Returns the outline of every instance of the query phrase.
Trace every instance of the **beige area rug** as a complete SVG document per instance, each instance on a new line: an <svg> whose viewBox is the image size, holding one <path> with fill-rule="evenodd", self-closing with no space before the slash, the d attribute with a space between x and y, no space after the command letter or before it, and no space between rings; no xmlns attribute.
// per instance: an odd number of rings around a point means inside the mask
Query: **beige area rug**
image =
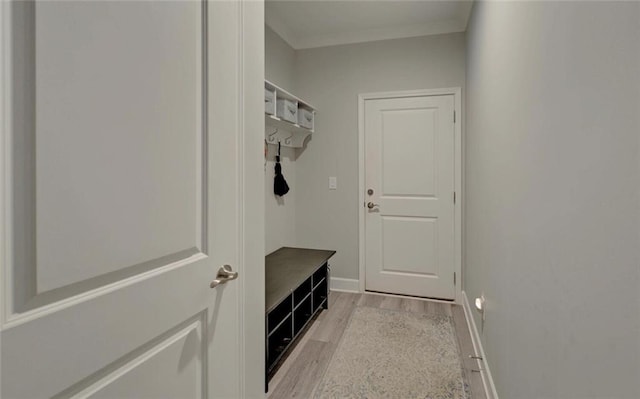
<svg viewBox="0 0 640 399"><path fill-rule="evenodd" d="M315 392L315 398L397 398L448 399L469 398L468 386L465 382L453 323L449 316L436 316L367 307L356 307L336 351L324 375Z"/></svg>

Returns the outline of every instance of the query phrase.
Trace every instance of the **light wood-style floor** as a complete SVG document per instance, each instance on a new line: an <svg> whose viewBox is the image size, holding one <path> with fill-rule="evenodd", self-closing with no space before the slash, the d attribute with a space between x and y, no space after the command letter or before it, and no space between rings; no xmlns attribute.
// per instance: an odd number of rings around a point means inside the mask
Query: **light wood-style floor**
<svg viewBox="0 0 640 399"><path fill-rule="evenodd" d="M269 384L269 391L267 395L268 399L295 398L311 398L314 390L320 380L334 353L353 310L357 306L364 306L408 311L427 314L444 314L452 316L461 352L461 359L470 387L472 399L486 399L481 378L478 372L472 372L480 367L475 360L468 357L474 353L472 343L462 307L457 305L411 298L373 294L362 294L338 292L331 292L329 298L329 309L322 312L312 323L306 332L293 347L274 375Z"/></svg>

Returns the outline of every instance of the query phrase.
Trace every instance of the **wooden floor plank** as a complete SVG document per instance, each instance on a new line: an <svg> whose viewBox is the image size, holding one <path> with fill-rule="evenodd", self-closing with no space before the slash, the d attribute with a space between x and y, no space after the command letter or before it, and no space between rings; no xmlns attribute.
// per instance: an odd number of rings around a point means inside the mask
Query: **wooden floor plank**
<svg viewBox="0 0 640 399"><path fill-rule="evenodd" d="M305 399L310 398L315 387L319 381L327 366L332 355L327 348L330 343L313 340L308 340L304 347L284 376L271 393L270 398L300 398Z"/></svg>
<svg viewBox="0 0 640 399"><path fill-rule="evenodd" d="M380 305L380 308L385 309L397 310L401 310L401 306L402 298L394 296L385 296L382 301Z"/></svg>
<svg viewBox="0 0 640 399"><path fill-rule="evenodd" d="M426 301L426 305L428 314L435 315L447 315L446 308L449 304L438 302Z"/></svg>
<svg viewBox="0 0 640 399"><path fill-rule="evenodd" d="M334 291L330 291L329 294L328 303L328 307L331 308L336 301L340 297L341 293L341 292Z"/></svg>
<svg viewBox="0 0 640 399"><path fill-rule="evenodd" d="M366 294L362 294L360 299L357 305L360 306L365 306L370 307L379 308L382 303L384 297L381 295L365 293Z"/></svg>
<svg viewBox="0 0 640 399"><path fill-rule="evenodd" d="M272 391L271 387L276 387L285 376L292 365L303 350L306 344L310 339L319 324L317 317L302 333L303 334L292 346L285 355L285 360L278 366L276 371L269 382L269 393L273 392Z"/></svg>
<svg viewBox="0 0 640 399"><path fill-rule="evenodd" d="M331 311L334 307L335 302L339 299L342 294L341 292L331 292L329 293L328 304L329 302L328 307ZM322 310L318 316L316 320L320 324L322 324L323 320L327 317L327 311Z"/></svg>
<svg viewBox="0 0 640 399"><path fill-rule="evenodd" d="M403 298L401 302L401 310L419 314L427 314L427 308L426 306L427 302L425 301L417 300L414 298Z"/></svg>
<svg viewBox="0 0 640 399"><path fill-rule="evenodd" d="M486 399L486 395L482 381L482 377L479 373L471 370L480 370L482 364L469 356L475 356L475 354L468 326L462 306L455 304L452 308L453 319L461 355L461 361L470 386L471 397L474 399Z"/></svg>
<svg viewBox="0 0 640 399"><path fill-rule="evenodd" d="M479 365L467 356L473 353L473 347L463 309L458 305L441 302L435 302L415 298L372 294L357 294L341 292L331 292L329 298L329 309L321 313L273 377L270 384L269 399L293 398L310 398L321 379L335 351L355 307L363 306L399 310L422 314L447 315L452 317L461 354L461 362L470 385L471 399L486 399L480 373L470 371L479 369Z"/></svg>
<svg viewBox="0 0 640 399"><path fill-rule="evenodd" d="M461 354L461 359L466 368L471 368L475 365L475 361L468 356L474 355L473 346L469 335L469 339L465 336L464 331L466 327L466 322L465 318L464 311L460 306L455 306L453 310L453 319L455 326L459 345Z"/></svg>
<svg viewBox="0 0 640 399"><path fill-rule="evenodd" d="M340 295L331 307L327 311L323 312L325 315L312 335L313 340L331 343L333 347L336 346L345 329L352 312L355 307L357 302L360 298L360 294L346 293L340 293Z"/></svg>

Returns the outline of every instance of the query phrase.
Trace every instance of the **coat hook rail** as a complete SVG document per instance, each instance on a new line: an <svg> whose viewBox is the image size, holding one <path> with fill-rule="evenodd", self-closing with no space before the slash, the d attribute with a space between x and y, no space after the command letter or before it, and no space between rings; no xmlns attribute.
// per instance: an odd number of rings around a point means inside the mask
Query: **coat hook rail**
<svg viewBox="0 0 640 399"><path fill-rule="evenodd" d="M274 132L268 135L268 141L270 142L274 142L275 138L274 135L278 133L278 128L276 128Z"/></svg>

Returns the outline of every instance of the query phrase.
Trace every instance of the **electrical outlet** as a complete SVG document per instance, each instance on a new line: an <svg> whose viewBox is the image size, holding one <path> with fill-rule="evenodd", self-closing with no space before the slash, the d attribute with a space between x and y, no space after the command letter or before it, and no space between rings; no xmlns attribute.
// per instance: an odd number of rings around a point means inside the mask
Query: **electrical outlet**
<svg viewBox="0 0 640 399"><path fill-rule="evenodd" d="M329 189L332 190L336 190L337 188L337 177L329 177Z"/></svg>

